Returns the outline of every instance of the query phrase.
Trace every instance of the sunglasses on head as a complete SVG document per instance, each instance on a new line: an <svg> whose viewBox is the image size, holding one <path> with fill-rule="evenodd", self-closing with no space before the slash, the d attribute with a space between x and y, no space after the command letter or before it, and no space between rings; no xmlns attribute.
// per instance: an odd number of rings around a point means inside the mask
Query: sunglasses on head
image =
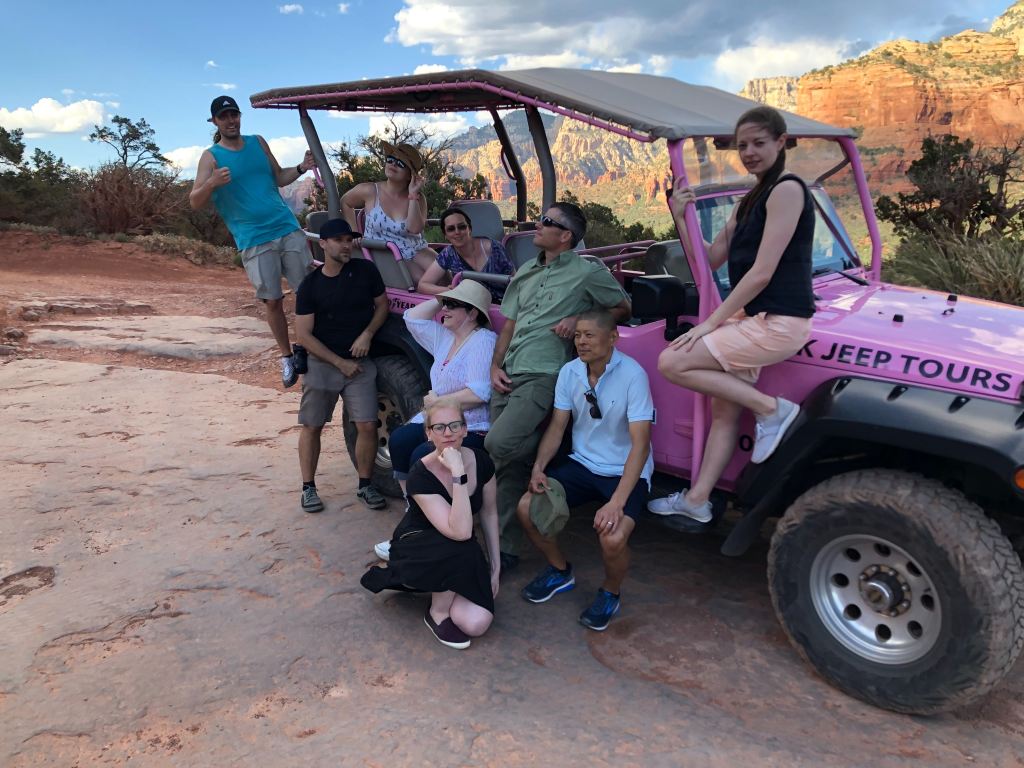
<svg viewBox="0 0 1024 768"><path fill-rule="evenodd" d="M394 165L401 169L407 169L408 165L403 160L391 155L385 157L385 162L390 165Z"/></svg>
<svg viewBox="0 0 1024 768"><path fill-rule="evenodd" d="M445 230L446 233L452 233L458 231L465 231L470 227L465 223L457 223L459 224L446 225Z"/></svg>
<svg viewBox="0 0 1024 768"><path fill-rule="evenodd" d="M591 406L589 412L591 417L595 419L601 419L603 415L598 404L596 396L593 390L588 390L584 395L586 400Z"/></svg>
<svg viewBox="0 0 1024 768"><path fill-rule="evenodd" d="M469 305L450 298L445 298L441 300L441 306L446 309L452 310L453 309L461 309L468 312L471 308Z"/></svg>
<svg viewBox="0 0 1024 768"><path fill-rule="evenodd" d="M540 217L540 222L543 226L550 227L554 227L569 232L573 231L569 227L557 221L546 215Z"/></svg>
<svg viewBox="0 0 1024 768"><path fill-rule="evenodd" d="M438 423L432 424L428 427L432 432L438 435L444 434L446 430L451 433L454 434L461 431L465 426L465 422L461 420L459 420L446 423Z"/></svg>

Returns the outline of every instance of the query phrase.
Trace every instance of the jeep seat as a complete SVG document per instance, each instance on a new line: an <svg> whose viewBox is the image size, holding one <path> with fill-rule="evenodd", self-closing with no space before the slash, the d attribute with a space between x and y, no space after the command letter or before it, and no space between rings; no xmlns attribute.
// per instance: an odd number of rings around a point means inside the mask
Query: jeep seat
<svg viewBox="0 0 1024 768"><path fill-rule="evenodd" d="M489 237L497 242L501 243L505 235L502 217L498 206L490 200L463 200L453 202L450 207L465 211L472 222L473 235L477 237Z"/></svg>
<svg viewBox="0 0 1024 768"><path fill-rule="evenodd" d="M361 244L364 258L370 259L378 268L386 287L412 291L416 289L407 265L401 257L397 247L393 243L363 238Z"/></svg>
<svg viewBox="0 0 1024 768"><path fill-rule="evenodd" d="M305 232L307 233L307 240L311 249L314 259L323 263L325 257L321 246L319 242L319 233L320 229L329 219L330 215L328 211L313 211L308 213L306 220ZM309 237L309 235L315 235L315 237Z"/></svg>
<svg viewBox="0 0 1024 768"><path fill-rule="evenodd" d="M672 275L678 278L684 284L695 282L681 242L677 239L658 242L648 247L644 260L645 274L649 276L664 275Z"/></svg>

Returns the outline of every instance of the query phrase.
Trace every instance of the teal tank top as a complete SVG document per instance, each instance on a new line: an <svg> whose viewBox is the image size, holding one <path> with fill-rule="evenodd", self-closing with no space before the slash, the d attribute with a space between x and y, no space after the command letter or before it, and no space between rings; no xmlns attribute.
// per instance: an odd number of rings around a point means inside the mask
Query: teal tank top
<svg viewBox="0 0 1024 768"><path fill-rule="evenodd" d="M232 182L213 191L212 200L232 235L239 250L266 243L288 234L299 228L297 220L280 195L273 176L268 158L256 136L243 136L244 145L240 151L233 151L216 144L209 148L218 166L229 168Z"/></svg>

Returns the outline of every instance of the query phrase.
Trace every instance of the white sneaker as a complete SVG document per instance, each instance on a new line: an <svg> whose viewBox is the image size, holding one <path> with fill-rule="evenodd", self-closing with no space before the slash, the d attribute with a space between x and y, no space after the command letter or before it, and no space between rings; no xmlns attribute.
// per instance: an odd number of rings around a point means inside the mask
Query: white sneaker
<svg viewBox="0 0 1024 768"><path fill-rule="evenodd" d="M647 506L649 512L663 516L682 515L703 523L708 522L712 519L712 503L708 501L700 505L694 506L687 502L685 498L685 492L676 492L667 497L650 501Z"/></svg>
<svg viewBox="0 0 1024 768"><path fill-rule="evenodd" d="M298 381L298 374L295 369L293 356L282 356L280 359L282 383L286 389L292 386Z"/></svg>
<svg viewBox="0 0 1024 768"><path fill-rule="evenodd" d="M373 550L377 557L384 561L389 561L390 551L390 540L385 540L374 545Z"/></svg>
<svg viewBox="0 0 1024 768"><path fill-rule="evenodd" d="M778 397L776 412L770 416L756 419L756 437L751 458L752 463L759 464L768 459L778 447L788 429L799 414L801 408L796 404L783 398Z"/></svg>

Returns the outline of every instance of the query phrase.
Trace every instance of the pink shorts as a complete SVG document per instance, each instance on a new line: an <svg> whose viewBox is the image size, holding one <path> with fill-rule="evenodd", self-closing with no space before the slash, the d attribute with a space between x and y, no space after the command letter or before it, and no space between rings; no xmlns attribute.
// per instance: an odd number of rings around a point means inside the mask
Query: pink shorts
<svg viewBox="0 0 1024 768"><path fill-rule="evenodd" d="M751 317L740 311L722 325L702 338L708 349L724 370L749 383L756 383L762 367L780 362L796 354L810 338L812 319L784 315L761 313Z"/></svg>

